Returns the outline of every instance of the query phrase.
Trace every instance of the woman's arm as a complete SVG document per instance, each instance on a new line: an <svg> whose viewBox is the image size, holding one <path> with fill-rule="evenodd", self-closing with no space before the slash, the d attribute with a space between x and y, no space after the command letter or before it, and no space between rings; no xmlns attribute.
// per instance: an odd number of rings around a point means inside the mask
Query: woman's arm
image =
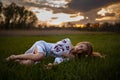
<svg viewBox="0 0 120 80"><path fill-rule="evenodd" d="M99 52L94 52L93 51L92 56L103 58L105 58L105 55L101 55Z"/></svg>
<svg viewBox="0 0 120 80"><path fill-rule="evenodd" d="M50 69L55 66L63 62L64 61L68 61L70 59L61 57L56 57L54 61L54 63L47 63L49 64L45 65L45 69Z"/></svg>

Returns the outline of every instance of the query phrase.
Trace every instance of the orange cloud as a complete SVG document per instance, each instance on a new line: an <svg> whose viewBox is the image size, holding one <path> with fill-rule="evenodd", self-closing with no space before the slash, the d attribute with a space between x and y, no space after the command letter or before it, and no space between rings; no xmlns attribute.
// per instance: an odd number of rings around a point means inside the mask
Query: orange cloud
<svg viewBox="0 0 120 80"><path fill-rule="evenodd" d="M113 20L113 21L120 20L119 16L120 17L120 8L119 7L120 7L120 3L117 4L113 4L103 8L100 11L97 12L98 15L100 16L98 18L96 18L97 21L102 21L103 20L104 21L104 20L108 20L109 21L109 20ZM101 17L100 17L101 16Z"/></svg>

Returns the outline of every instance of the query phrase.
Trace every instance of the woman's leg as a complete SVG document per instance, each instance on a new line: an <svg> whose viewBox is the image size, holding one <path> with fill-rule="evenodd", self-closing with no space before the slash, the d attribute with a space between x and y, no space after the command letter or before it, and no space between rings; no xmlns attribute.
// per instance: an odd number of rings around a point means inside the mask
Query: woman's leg
<svg viewBox="0 0 120 80"><path fill-rule="evenodd" d="M12 55L9 57L5 59L9 61L10 60L27 60L38 61L42 60L45 56L44 53L40 52L39 53L36 46L33 53L22 54L16 55Z"/></svg>
<svg viewBox="0 0 120 80"><path fill-rule="evenodd" d="M26 54L14 55L10 56L10 59L13 60L18 60L16 59L21 60L28 60L39 61L43 59L45 57L43 53L37 52L39 53L33 54L28 54L30 53Z"/></svg>
<svg viewBox="0 0 120 80"><path fill-rule="evenodd" d="M16 62L18 62L20 64L25 65L29 65L27 66L32 65L36 62L32 60L16 60Z"/></svg>

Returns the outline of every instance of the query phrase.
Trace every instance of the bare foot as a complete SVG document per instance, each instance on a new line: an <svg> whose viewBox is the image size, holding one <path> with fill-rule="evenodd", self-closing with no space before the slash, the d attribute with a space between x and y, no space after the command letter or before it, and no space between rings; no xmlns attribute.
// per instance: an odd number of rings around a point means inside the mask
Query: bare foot
<svg viewBox="0 0 120 80"><path fill-rule="evenodd" d="M12 55L8 57L5 59L8 61L14 60L15 59L15 55Z"/></svg>

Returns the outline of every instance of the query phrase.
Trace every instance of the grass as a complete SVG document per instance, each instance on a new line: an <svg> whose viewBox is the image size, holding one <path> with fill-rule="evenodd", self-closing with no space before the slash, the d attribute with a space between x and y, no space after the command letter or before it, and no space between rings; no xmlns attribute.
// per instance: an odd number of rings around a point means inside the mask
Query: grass
<svg viewBox="0 0 120 80"><path fill-rule="evenodd" d="M40 36L17 36L19 37L4 36L0 37L0 76L0 80L120 80L120 38L120 34L112 33L89 33L85 34L80 34L64 35ZM94 46L94 51L97 51L103 54L107 55L105 59L95 58L87 57L89 58L82 58L78 60L72 60L65 62L62 63L56 66L49 70L45 70L44 68L44 64L46 64L50 62L53 62L54 60L53 58L49 57L42 61L41 62L40 64L34 65L30 67L18 64L13 62L9 62L5 61L5 58L12 54L21 54L25 52L35 41L40 40L44 40L48 42L55 42L65 38L67 37L70 38L74 46L77 42L82 41L90 41Z"/></svg>

